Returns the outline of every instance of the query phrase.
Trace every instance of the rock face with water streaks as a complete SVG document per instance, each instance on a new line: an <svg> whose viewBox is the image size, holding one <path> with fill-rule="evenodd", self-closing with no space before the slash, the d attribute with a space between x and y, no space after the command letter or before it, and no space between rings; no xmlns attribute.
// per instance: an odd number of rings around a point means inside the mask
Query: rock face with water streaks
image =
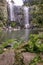
<svg viewBox="0 0 43 65"><path fill-rule="evenodd" d="M7 5L6 0L0 0L0 21L6 21L7 19Z"/></svg>

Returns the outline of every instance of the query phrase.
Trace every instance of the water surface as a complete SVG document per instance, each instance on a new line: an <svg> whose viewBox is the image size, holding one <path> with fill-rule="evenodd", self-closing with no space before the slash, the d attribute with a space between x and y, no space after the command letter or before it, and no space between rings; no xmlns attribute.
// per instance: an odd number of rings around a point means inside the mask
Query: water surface
<svg viewBox="0 0 43 65"><path fill-rule="evenodd" d="M29 39L29 34L30 36L31 29L21 29L23 30L11 31L7 30L9 31L2 31L0 36L0 40L5 41L9 39L20 39L26 41Z"/></svg>
<svg viewBox="0 0 43 65"><path fill-rule="evenodd" d="M7 40L10 39L18 39L16 40L20 39L24 41L28 41L29 39L29 37L31 33L34 34L34 33L37 34L39 33L39 30L31 29L23 29L21 30L13 31L7 30L9 31L2 31L0 34L0 41L2 41L2 42ZM41 30L40 32L42 32Z"/></svg>

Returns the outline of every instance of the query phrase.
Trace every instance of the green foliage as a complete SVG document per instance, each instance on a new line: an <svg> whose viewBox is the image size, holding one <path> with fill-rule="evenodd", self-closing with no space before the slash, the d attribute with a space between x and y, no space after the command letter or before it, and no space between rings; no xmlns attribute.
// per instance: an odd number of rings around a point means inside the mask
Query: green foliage
<svg viewBox="0 0 43 65"><path fill-rule="evenodd" d="M6 41L1 44L0 45L0 54L4 52L4 50L3 52L4 48L11 44L14 44L12 43L16 41L14 39L10 39Z"/></svg>
<svg viewBox="0 0 43 65"><path fill-rule="evenodd" d="M15 51L15 61L14 65L24 65L23 58L23 57L22 53Z"/></svg>
<svg viewBox="0 0 43 65"><path fill-rule="evenodd" d="M10 26L11 24L11 27L15 27L17 24L15 22L11 22Z"/></svg>
<svg viewBox="0 0 43 65"><path fill-rule="evenodd" d="M24 6L30 6L30 3L26 2L28 3L24 3Z"/></svg>
<svg viewBox="0 0 43 65"><path fill-rule="evenodd" d="M3 16L2 9L0 9L0 20L4 21L3 20Z"/></svg>
<svg viewBox="0 0 43 65"><path fill-rule="evenodd" d="M14 43L13 47L14 49L18 49L20 46L20 44L21 46L24 41L22 40L17 40L19 41L15 40Z"/></svg>
<svg viewBox="0 0 43 65"><path fill-rule="evenodd" d="M3 41L1 45L0 43L0 54L2 52L4 48L5 48L9 45L12 45L12 48L15 49L20 48L18 47L22 44L20 43L23 43L23 40L18 40L14 39L10 39L8 40L4 42Z"/></svg>
<svg viewBox="0 0 43 65"><path fill-rule="evenodd" d="M37 65L37 63L39 63L43 61L39 55L38 55L31 61L30 61L29 65Z"/></svg>
<svg viewBox="0 0 43 65"><path fill-rule="evenodd" d="M43 44L40 38L41 38L41 36L37 34L33 34L33 36L31 33L30 38L30 39L27 46L23 47L27 50L26 51L39 53L39 52L43 52Z"/></svg>
<svg viewBox="0 0 43 65"><path fill-rule="evenodd" d="M1 20L0 23L0 27L3 27L3 24Z"/></svg>
<svg viewBox="0 0 43 65"><path fill-rule="evenodd" d="M32 6L33 4L33 11L31 8L32 20L31 22L34 24L32 25L38 25L39 27L43 27L43 1L41 0L33 0L32 4L33 2Z"/></svg>
<svg viewBox="0 0 43 65"><path fill-rule="evenodd" d="M0 8L0 27L3 27L3 25L7 25L6 21L7 23L7 21L5 17L4 16L3 10Z"/></svg>
<svg viewBox="0 0 43 65"><path fill-rule="evenodd" d="M0 44L0 53L1 55L4 51L2 46Z"/></svg>
<svg viewBox="0 0 43 65"><path fill-rule="evenodd" d="M16 40L12 39L10 39L2 43L2 47L4 48L10 44L11 44Z"/></svg>
<svg viewBox="0 0 43 65"><path fill-rule="evenodd" d="M33 24L39 25L40 26L40 25L43 26L43 15L40 15L38 13L36 15L34 13L33 16L34 17L32 21L33 22ZM35 17L34 16L35 16Z"/></svg>

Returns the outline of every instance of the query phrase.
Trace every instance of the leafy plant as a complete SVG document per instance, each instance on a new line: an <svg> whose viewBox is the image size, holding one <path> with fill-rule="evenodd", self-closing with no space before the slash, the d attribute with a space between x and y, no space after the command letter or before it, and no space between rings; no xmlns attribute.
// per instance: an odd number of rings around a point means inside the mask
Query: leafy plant
<svg viewBox="0 0 43 65"><path fill-rule="evenodd" d="M16 49L20 47L20 45L23 45L21 44L25 41L21 40L16 41L15 39L14 43L13 48Z"/></svg>
<svg viewBox="0 0 43 65"><path fill-rule="evenodd" d="M37 55L32 61L30 61L29 65L37 65L37 63L39 63L43 61L40 56L41 55Z"/></svg>
<svg viewBox="0 0 43 65"><path fill-rule="evenodd" d="M35 52L40 53L38 52L43 52L43 43L42 43L39 35L37 34L31 34L30 36L30 40L28 41L28 45L24 47L26 50L26 51L31 52Z"/></svg>

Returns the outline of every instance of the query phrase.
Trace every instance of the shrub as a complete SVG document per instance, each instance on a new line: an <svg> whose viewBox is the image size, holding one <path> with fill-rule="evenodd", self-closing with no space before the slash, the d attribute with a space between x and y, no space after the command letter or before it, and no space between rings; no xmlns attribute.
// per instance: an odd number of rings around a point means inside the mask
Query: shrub
<svg viewBox="0 0 43 65"><path fill-rule="evenodd" d="M0 23L0 27L3 27L3 24L1 20Z"/></svg>
<svg viewBox="0 0 43 65"><path fill-rule="evenodd" d="M11 27L15 27L16 25L16 23L15 22L11 22L10 26L11 24Z"/></svg>
<svg viewBox="0 0 43 65"><path fill-rule="evenodd" d="M40 38L39 40L40 36L36 34L32 34L34 35L30 35L30 40L28 41L28 45L23 48L27 49L25 50L31 52L35 52L40 53L38 52L43 52L43 42L42 44L41 40Z"/></svg>

